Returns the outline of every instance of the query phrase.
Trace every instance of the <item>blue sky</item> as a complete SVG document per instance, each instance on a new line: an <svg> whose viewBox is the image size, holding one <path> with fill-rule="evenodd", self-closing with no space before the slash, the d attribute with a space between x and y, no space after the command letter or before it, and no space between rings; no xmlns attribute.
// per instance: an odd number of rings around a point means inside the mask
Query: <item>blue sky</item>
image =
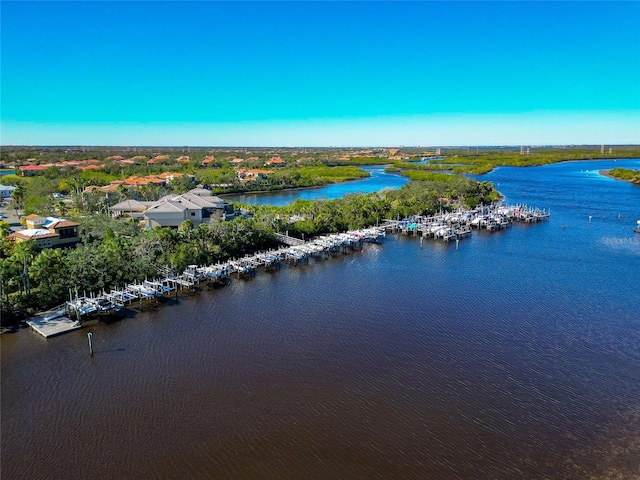
<svg viewBox="0 0 640 480"><path fill-rule="evenodd" d="M229 145L298 146L563 144L640 143L640 2L168 2L1 2L1 144L43 145Z"/></svg>

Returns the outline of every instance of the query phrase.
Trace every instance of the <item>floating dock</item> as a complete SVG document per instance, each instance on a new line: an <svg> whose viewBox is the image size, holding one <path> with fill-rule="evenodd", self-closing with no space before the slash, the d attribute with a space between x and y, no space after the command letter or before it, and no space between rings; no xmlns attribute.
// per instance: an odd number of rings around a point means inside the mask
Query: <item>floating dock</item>
<svg viewBox="0 0 640 480"><path fill-rule="evenodd" d="M65 308L48 312L42 315L27 320L27 324L40 334L46 338L58 335L81 328L81 322L71 319L65 315Z"/></svg>

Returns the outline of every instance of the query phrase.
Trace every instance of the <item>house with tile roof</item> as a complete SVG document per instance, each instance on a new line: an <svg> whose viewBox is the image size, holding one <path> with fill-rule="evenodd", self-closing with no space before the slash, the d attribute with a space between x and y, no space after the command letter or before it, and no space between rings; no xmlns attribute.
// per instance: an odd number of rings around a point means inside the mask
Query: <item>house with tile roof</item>
<svg viewBox="0 0 640 480"><path fill-rule="evenodd" d="M124 180L115 180L106 186L90 186L86 187L83 193L89 193L93 191L106 192L112 192L117 190L120 185L121 185L129 189L134 189L146 185L154 185L164 187L176 178L179 178L185 176L192 181L195 181L195 175L185 174L175 172L164 172L157 175L149 175L144 177L132 176Z"/></svg>
<svg viewBox="0 0 640 480"><path fill-rule="evenodd" d="M7 238L10 240L18 242L34 240L39 248L50 248L71 246L80 241L78 229L79 223L58 218L52 217L43 217L33 214L25 217L26 224L28 228L11 234Z"/></svg>
<svg viewBox="0 0 640 480"><path fill-rule="evenodd" d="M265 164L267 166L277 167L281 167L286 165L286 162L278 156L275 156L268 160Z"/></svg>
<svg viewBox="0 0 640 480"><path fill-rule="evenodd" d="M51 164L42 164L40 165L26 165L18 167L20 172L22 176L34 176L43 172L54 165Z"/></svg>
<svg viewBox="0 0 640 480"><path fill-rule="evenodd" d="M261 169L237 169L237 175L239 180L245 182L250 181L254 181L261 182L265 177L273 172L269 170Z"/></svg>

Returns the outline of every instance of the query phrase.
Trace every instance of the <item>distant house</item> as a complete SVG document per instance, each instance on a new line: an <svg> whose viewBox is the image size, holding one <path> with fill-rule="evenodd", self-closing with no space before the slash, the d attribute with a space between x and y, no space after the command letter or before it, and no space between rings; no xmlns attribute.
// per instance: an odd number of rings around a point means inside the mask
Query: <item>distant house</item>
<svg viewBox="0 0 640 480"><path fill-rule="evenodd" d="M15 186L5 185L0 185L0 199L3 199L11 196L13 192L16 188Z"/></svg>
<svg viewBox="0 0 640 480"><path fill-rule="evenodd" d="M268 166L277 167L281 167L286 165L286 162L279 157L273 157L267 161L265 165Z"/></svg>
<svg viewBox="0 0 640 480"><path fill-rule="evenodd" d="M103 165L95 164L88 164L90 165L85 165L77 167L79 169L82 171L93 170L99 170L103 168Z"/></svg>
<svg viewBox="0 0 640 480"><path fill-rule="evenodd" d="M72 167L76 168L82 165L82 162L75 160L69 160L71 161L59 162L55 165L57 166L62 167Z"/></svg>
<svg viewBox="0 0 640 480"><path fill-rule="evenodd" d="M20 172L22 176L34 176L43 172L47 169L54 165L51 164L44 165L26 165L18 167Z"/></svg>
<svg viewBox="0 0 640 480"><path fill-rule="evenodd" d="M159 163L165 161L169 159L169 156L167 155L158 155L153 158L147 161L147 164L152 164Z"/></svg>
<svg viewBox="0 0 640 480"><path fill-rule="evenodd" d="M237 173L239 180L244 181L254 181L261 182L269 174L273 171L262 169L238 169Z"/></svg>
<svg viewBox="0 0 640 480"><path fill-rule="evenodd" d="M42 217L34 214L25 217L27 229L15 232L7 237L10 240L18 242L34 240L39 248L49 248L70 246L80 241L78 230L79 223L53 217Z"/></svg>
<svg viewBox="0 0 640 480"><path fill-rule="evenodd" d="M85 188L84 193L89 193L93 191L109 192L116 191L121 185L129 189L134 189L146 185L154 185L162 187L168 186L175 178L179 178L184 176L194 182L195 182L195 176L189 174L185 174L174 172L166 172L156 175L149 175L144 177L132 176L124 180L115 180L106 186L89 186Z"/></svg>
<svg viewBox="0 0 640 480"><path fill-rule="evenodd" d="M102 186L90 186L86 187L83 191L84 194L95 192L101 192L105 193L112 192L118 191L117 190L119 186L118 184L108 184L110 185Z"/></svg>

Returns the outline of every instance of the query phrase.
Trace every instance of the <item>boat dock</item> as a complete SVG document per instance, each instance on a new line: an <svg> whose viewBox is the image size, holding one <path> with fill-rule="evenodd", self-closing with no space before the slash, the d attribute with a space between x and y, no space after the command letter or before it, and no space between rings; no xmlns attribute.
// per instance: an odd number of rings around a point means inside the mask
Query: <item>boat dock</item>
<svg viewBox="0 0 640 480"><path fill-rule="evenodd" d="M402 220L386 220L380 227L389 232L400 232L405 235L414 235L446 241L457 240L471 236L473 229L493 232L510 228L514 222L537 223L549 219L550 213L546 211L521 205L500 205L480 206L474 210L459 209L455 211L431 216L415 216Z"/></svg>
<svg viewBox="0 0 640 480"><path fill-rule="evenodd" d="M311 259L322 260L341 253L362 249L364 243L381 243L387 231L401 232L444 241L456 240L470 236L474 228L492 231L510 228L512 220L530 223L549 219L549 214L543 211L522 207L491 206L469 211L461 210L429 217L415 216L401 221L387 220L383 225L341 233L325 235L306 241L278 233L275 237L285 245L281 248L269 250L207 266L190 265L181 273L174 272L172 268L165 267L160 270L161 278L126 285L96 294L79 296L76 290L74 299L71 291L67 302L57 309L31 319L26 322L43 336L48 337L76 329L81 327L82 318L91 315L110 315L137 301L141 304L171 294L183 288L192 289L201 282L224 283L234 274L238 277L255 275L259 268L271 269L278 268L284 263L291 265L306 263Z"/></svg>
<svg viewBox="0 0 640 480"><path fill-rule="evenodd" d="M81 328L81 323L66 316L66 310L64 306L62 306L44 313L38 316L27 320L27 324L43 337L47 338L58 335Z"/></svg>

